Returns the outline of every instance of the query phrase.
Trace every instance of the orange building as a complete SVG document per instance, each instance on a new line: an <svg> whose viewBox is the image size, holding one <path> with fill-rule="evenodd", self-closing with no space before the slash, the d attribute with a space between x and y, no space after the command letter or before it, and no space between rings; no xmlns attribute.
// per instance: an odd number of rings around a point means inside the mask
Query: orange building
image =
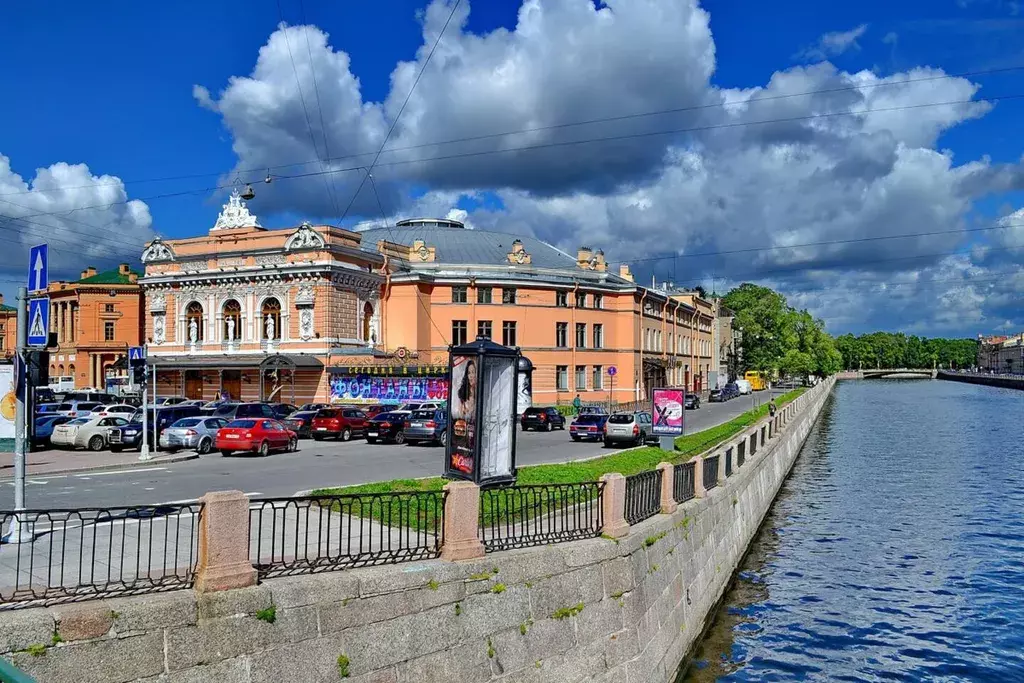
<svg viewBox="0 0 1024 683"><path fill-rule="evenodd" d="M16 308L5 304L3 294L0 294L0 360L8 360L13 357L16 346L16 335L17 313Z"/></svg>
<svg viewBox="0 0 1024 683"><path fill-rule="evenodd" d="M118 268L98 273L95 268L89 267L81 273L81 278L73 282L52 282L47 290L50 301L50 333L56 334L57 346L49 348L50 378L73 376L76 388L92 387L103 390L111 383L123 383L126 377L125 362L128 347L140 345L142 335L142 288L138 283L139 275L126 264L120 264Z"/></svg>
<svg viewBox="0 0 1024 683"><path fill-rule="evenodd" d="M213 228L202 237L151 242L141 256L146 269L142 284L146 293L145 337L149 363L156 367L156 391L159 396L180 395L211 400L224 396L237 400L266 400L298 403L326 399L330 392L326 367L349 360L370 361L382 353L377 309L380 289L386 279L379 271L385 260L380 254L362 249L359 234L327 226L304 225L286 230L264 230L235 191L224 206Z"/></svg>

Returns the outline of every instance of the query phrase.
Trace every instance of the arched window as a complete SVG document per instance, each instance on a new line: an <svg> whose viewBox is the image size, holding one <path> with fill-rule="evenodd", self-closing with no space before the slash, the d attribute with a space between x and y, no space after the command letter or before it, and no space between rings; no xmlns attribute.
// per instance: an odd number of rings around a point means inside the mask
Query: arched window
<svg viewBox="0 0 1024 683"><path fill-rule="evenodd" d="M59 376L63 376L65 375L65 371L63 363L58 366L58 374Z"/></svg>
<svg viewBox="0 0 1024 683"><path fill-rule="evenodd" d="M362 332L362 340L367 342L371 341L371 325L374 309L370 302L365 302L363 309Z"/></svg>
<svg viewBox="0 0 1024 683"><path fill-rule="evenodd" d="M271 297L264 300L261 308L260 323L262 331L262 338L269 341L282 338L281 323L281 304L277 298Z"/></svg>
<svg viewBox="0 0 1024 683"><path fill-rule="evenodd" d="M186 327L185 334L186 340L193 343L202 341L204 337L203 309L201 304L195 301L187 305L186 312Z"/></svg>
<svg viewBox="0 0 1024 683"><path fill-rule="evenodd" d="M75 376L75 365L73 364L69 364L68 367L68 376L72 377L73 379Z"/></svg>
<svg viewBox="0 0 1024 683"><path fill-rule="evenodd" d="M223 308L223 328L222 332L224 341L229 342L239 341L242 335L241 330L241 307L238 301L231 299L224 303Z"/></svg>

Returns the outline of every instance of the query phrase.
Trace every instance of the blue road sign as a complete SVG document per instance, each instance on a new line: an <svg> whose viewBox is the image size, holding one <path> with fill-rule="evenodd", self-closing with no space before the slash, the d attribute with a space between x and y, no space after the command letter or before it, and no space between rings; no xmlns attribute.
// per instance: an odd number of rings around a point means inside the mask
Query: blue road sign
<svg viewBox="0 0 1024 683"><path fill-rule="evenodd" d="M28 346L39 347L44 347L48 344L50 327L49 322L50 302L48 297L29 299L28 315L29 325L27 337Z"/></svg>
<svg viewBox="0 0 1024 683"><path fill-rule="evenodd" d="M607 370L608 375L611 376L615 376L617 372L617 368L614 366L609 366Z"/></svg>
<svg viewBox="0 0 1024 683"><path fill-rule="evenodd" d="M35 291L46 290L48 286L48 244L41 244L31 248L29 256L28 291Z"/></svg>
<svg viewBox="0 0 1024 683"><path fill-rule="evenodd" d="M129 361L133 363L141 363L145 361L146 357L145 347L140 346L133 347L129 347L128 354Z"/></svg>

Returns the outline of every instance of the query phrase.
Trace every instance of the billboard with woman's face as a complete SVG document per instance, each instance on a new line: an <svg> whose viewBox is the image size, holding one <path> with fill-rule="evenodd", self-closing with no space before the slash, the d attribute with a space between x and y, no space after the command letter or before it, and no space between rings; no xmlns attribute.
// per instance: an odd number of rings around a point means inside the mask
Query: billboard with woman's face
<svg viewBox="0 0 1024 683"><path fill-rule="evenodd" d="M451 392L450 404L451 408L451 458L450 467L472 478L475 471L475 450L477 431L478 375L479 377L478 358L469 356L452 357Z"/></svg>

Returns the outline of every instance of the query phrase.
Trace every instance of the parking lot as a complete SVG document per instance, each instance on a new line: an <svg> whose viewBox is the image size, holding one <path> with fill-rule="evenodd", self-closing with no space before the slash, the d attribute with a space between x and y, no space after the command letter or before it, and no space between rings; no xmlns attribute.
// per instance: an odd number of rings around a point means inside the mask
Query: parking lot
<svg viewBox="0 0 1024 683"><path fill-rule="evenodd" d="M362 438L346 442L302 440L297 453L277 453L265 458L246 456L223 457L218 453L185 462L139 466L136 452L123 453L126 468L106 471L30 476L26 495L29 508L95 507L193 500L210 490L239 490L253 497L287 496L317 488L357 484L399 478L438 476L442 469L443 449L439 447L384 444L369 445ZM599 442L572 442L567 431L517 433L517 464L521 466L589 458L610 452ZM755 401L764 402L768 396L762 392L755 398L746 396L721 404L703 404L699 410L686 411L687 432L698 431L722 423L751 408ZM0 505L10 505L13 500L13 482L5 481L0 489ZM29 454L29 461L47 457L43 452ZM91 457L86 451L77 451L84 458Z"/></svg>

